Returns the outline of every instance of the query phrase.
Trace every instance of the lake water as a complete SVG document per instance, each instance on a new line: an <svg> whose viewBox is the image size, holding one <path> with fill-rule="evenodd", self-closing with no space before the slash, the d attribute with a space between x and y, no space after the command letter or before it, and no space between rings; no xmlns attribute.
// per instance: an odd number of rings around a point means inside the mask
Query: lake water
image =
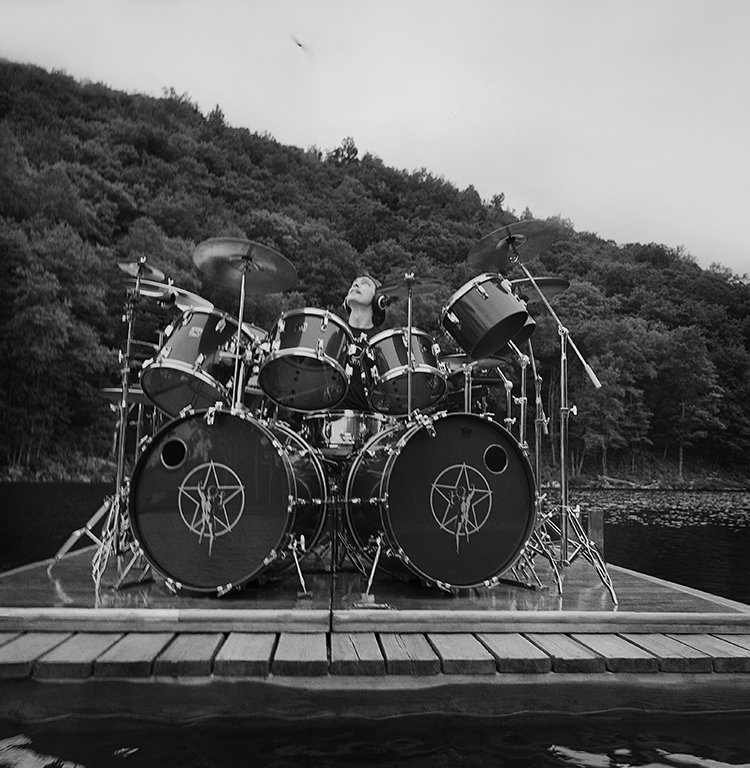
<svg viewBox="0 0 750 768"><path fill-rule="evenodd" d="M317 768L355 766L378 768L486 767L541 768L555 766L584 766L594 768L665 767L721 768L746 764L750 761L750 718L742 717L701 715L648 717L627 714L616 718L596 715L584 718L552 717L534 715L497 719L481 719L462 716L418 716L373 720L324 720L300 723L211 721L181 727L126 722L90 724L73 723L26 727L21 730L0 726L0 765L12 768L60 768L77 765L93 768L210 768L262 767Z"/></svg>

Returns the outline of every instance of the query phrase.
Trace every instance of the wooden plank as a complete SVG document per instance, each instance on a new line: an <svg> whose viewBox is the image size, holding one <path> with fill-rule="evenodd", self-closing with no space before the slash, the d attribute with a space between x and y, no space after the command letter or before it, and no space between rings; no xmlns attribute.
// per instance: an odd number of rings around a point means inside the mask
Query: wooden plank
<svg viewBox="0 0 750 768"><path fill-rule="evenodd" d="M750 672L750 652L731 642L711 635L695 634L682 634L670 636L710 656L713 660L713 668L715 672Z"/></svg>
<svg viewBox="0 0 750 768"><path fill-rule="evenodd" d="M486 646L495 659L497 671L507 673L546 673L552 671L552 661L550 656L520 634L516 633L498 633L496 634L480 634L476 637Z"/></svg>
<svg viewBox="0 0 750 768"><path fill-rule="evenodd" d="M441 633L430 633L427 638L440 658L442 671L447 674L494 674L496 670L495 658L473 635L460 633L455 634Z"/></svg>
<svg viewBox="0 0 750 768"><path fill-rule="evenodd" d="M43 655L67 639L71 635L67 633L53 632L27 632L19 636L0 647L0 678L22 678L31 676L36 659Z"/></svg>
<svg viewBox="0 0 750 768"><path fill-rule="evenodd" d="M269 674L273 652L278 636L274 633L246 633L234 632L229 634L226 640L215 657L213 669L215 675L222 676L238 676L242 677L265 676Z"/></svg>
<svg viewBox="0 0 750 768"><path fill-rule="evenodd" d="M712 660L710 656L689 646L672 637L657 633L629 634L622 635L627 640L647 651L659 659L659 670L665 672L711 672L713 667Z"/></svg>
<svg viewBox="0 0 750 768"><path fill-rule="evenodd" d="M387 674L398 675L434 675L440 672L441 664L439 658L425 636L421 634L380 633L379 638L384 654Z"/></svg>
<svg viewBox="0 0 750 768"><path fill-rule="evenodd" d="M95 660L94 667L94 677L147 677L151 675L154 661L157 656L174 637L174 633L161 633L136 632L127 634Z"/></svg>
<svg viewBox="0 0 750 768"><path fill-rule="evenodd" d="M526 635L528 639L551 657L552 671L562 673L584 672L589 673L606 671L606 666L604 658L567 635L554 633L547 634L531 633Z"/></svg>
<svg viewBox="0 0 750 768"><path fill-rule="evenodd" d="M385 674L385 660L375 635L371 633L338 633L331 635L331 656L330 673L342 675L380 675Z"/></svg>
<svg viewBox="0 0 750 768"><path fill-rule="evenodd" d="M328 674L328 660L327 637L325 633L294 633L284 632L279 636L279 640L272 662L272 673L280 675L287 675L302 676L311 675L316 676Z"/></svg>
<svg viewBox="0 0 750 768"><path fill-rule="evenodd" d="M607 670L611 672L629 673L652 672L657 672L659 668L658 659L649 652L618 635L609 633L600 634L588 633L574 633L571 637L604 658Z"/></svg>
<svg viewBox="0 0 750 768"><path fill-rule="evenodd" d="M22 633L18 632L0 632L0 646L4 645L17 637Z"/></svg>
<svg viewBox="0 0 750 768"><path fill-rule="evenodd" d="M624 633L697 632L750 634L750 613L698 612L619 611L481 610L452 609L448 610L403 608L398 610L372 610L356 609L334 610L331 619L333 632L424 633L530 633L595 633L599 632Z"/></svg>
<svg viewBox="0 0 750 768"><path fill-rule="evenodd" d="M188 632L178 634L173 640L154 661L153 674L176 677L207 676L211 674L214 657L224 640L224 635L220 633L195 633Z"/></svg>
<svg viewBox="0 0 750 768"><path fill-rule="evenodd" d="M122 633L80 633L70 637L62 643L37 660L34 670L34 676L44 678L87 678L92 675L95 660L122 637Z"/></svg>
<svg viewBox="0 0 750 768"><path fill-rule="evenodd" d="M716 637L739 646L741 648L748 650L750 650L750 634L717 634Z"/></svg>

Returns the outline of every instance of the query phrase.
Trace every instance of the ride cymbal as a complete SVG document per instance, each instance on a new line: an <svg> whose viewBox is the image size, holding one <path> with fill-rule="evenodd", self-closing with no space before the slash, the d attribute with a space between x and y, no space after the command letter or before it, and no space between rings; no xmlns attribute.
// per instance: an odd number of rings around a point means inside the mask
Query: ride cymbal
<svg viewBox="0 0 750 768"><path fill-rule="evenodd" d="M450 373L462 372L465 368L470 368L472 371L497 368L503 361L501 358L493 357L473 359L464 354L453 354L440 357L440 361L446 365Z"/></svg>
<svg viewBox="0 0 750 768"><path fill-rule="evenodd" d="M470 266L483 272L493 272L506 273L519 258L518 249L526 244L531 239L536 240L550 236L543 230L534 232L534 225L544 226L534 219L525 219L518 222L514 222L501 227L482 238L470 249L467 259Z"/></svg>
<svg viewBox="0 0 750 768"><path fill-rule="evenodd" d="M534 304L542 301L539 292L548 300L565 290L570 286L570 282L566 279L550 277L535 277L533 279L539 291L535 287L529 278L518 279L510 281L512 287L513 293L523 300L528 305Z"/></svg>
<svg viewBox="0 0 750 768"><path fill-rule="evenodd" d="M174 304L179 310L200 309L211 310L214 306L210 301L176 286L142 279L139 285L139 295L152 299L164 304ZM126 279L127 288L134 290L136 286L136 279Z"/></svg>
<svg viewBox="0 0 750 768"><path fill-rule="evenodd" d="M243 275L245 275L245 292L252 294L270 294L290 289L297 284L297 271L293 264L280 253L269 246L240 238L224 237L209 239L197 245L193 255L193 261L209 280L219 283L227 287L238 289L242 286Z"/></svg>

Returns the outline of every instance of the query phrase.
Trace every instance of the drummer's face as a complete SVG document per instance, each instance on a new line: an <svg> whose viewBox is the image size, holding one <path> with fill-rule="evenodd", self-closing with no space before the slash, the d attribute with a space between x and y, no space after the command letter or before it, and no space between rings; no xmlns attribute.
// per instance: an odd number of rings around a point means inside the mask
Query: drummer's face
<svg viewBox="0 0 750 768"><path fill-rule="evenodd" d="M352 284L347 295L347 303L355 302L362 305L370 305L374 298L376 291L376 286L373 280L368 277L363 276L355 279Z"/></svg>

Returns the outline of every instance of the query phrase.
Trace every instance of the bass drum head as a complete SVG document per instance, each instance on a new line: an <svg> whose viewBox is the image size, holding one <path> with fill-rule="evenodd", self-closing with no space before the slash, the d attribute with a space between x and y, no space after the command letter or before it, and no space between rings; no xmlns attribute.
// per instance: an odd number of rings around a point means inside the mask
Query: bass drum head
<svg viewBox="0 0 750 768"><path fill-rule="evenodd" d="M242 585L264 570L266 558L283 542L294 521L290 501L296 494L296 484L289 460L269 427L247 415L212 412L213 423L208 423L205 411L191 414L170 423L156 435L138 460L131 482L129 512L132 529L147 561L160 573L182 588L199 592L219 592Z"/></svg>
<svg viewBox="0 0 750 768"><path fill-rule="evenodd" d="M499 424L476 414L446 414L433 421L434 437L425 426L414 427L402 436L403 448L391 457L387 471L387 504L382 512L387 535L397 550L401 550L410 569L431 581L453 587L479 586L505 572L518 558L535 525L535 485L530 465L514 438Z"/></svg>

